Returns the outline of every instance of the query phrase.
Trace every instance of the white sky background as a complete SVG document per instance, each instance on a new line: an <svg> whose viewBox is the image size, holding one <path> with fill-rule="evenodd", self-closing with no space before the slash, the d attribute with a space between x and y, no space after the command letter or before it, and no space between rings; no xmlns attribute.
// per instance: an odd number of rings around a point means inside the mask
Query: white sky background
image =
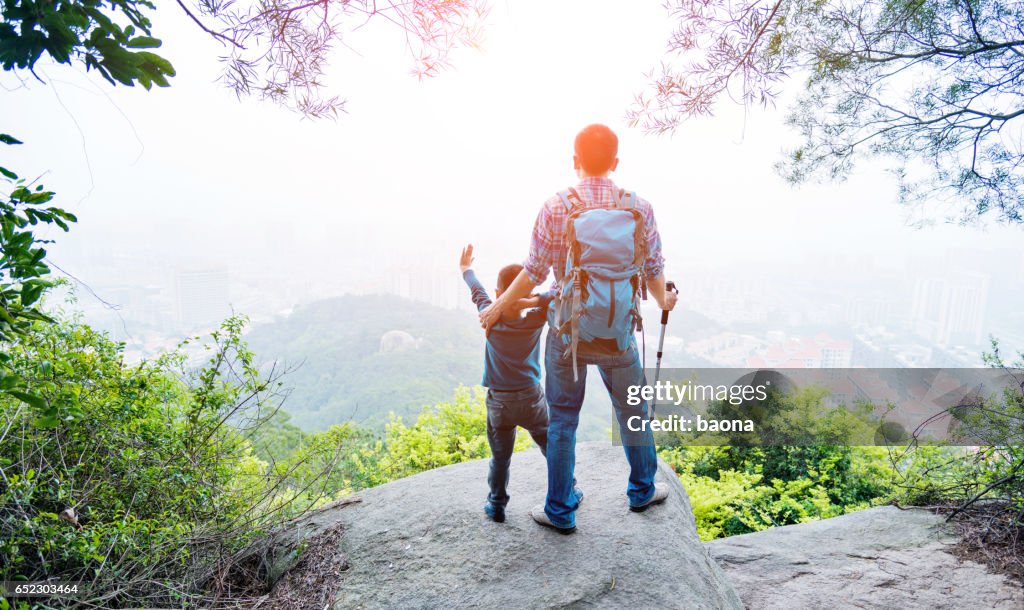
<svg viewBox="0 0 1024 610"><path fill-rule="evenodd" d="M585 124L604 121L619 132L621 165L612 178L653 202L666 248L669 276L749 262L751 274L767 262L785 265L798 277L805 265L818 265L834 256L889 258L940 255L948 248L1011 249L1024 276L1020 228L940 226L919 231L906 226L892 180L879 167L863 165L847 183L790 188L771 168L793 136L782 124L783 110L742 109L723 101L715 118L687 123L673 138L649 136L625 126L624 112L645 82L643 74L663 58L670 24L660 2L498 1L489 18L483 48L455 53L454 69L421 83L412 76L400 33L382 20L344 38L359 55L341 47L330 74L332 90L348 100L347 112L336 121L311 121L255 98L240 101L217 82L221 49L167 1L153 16L155 36L165 41L161 52L179 71L169 89L113 88L93 74L61 66L42 66L50 85L3 76L2 129L27 143L4 152L6 164L26 175L48 172L43 181L82 222L53 249L54 260L86 281L101 271L77 264L81 251L127 254L151 261L243 264L267 259L329 280L351 265L363 265L338 244L361 246L367 256L450 257L453 270L462 243L477 244L479 266L486 274L525 255L530 229L542 200L575 181L571 161L573 135Z"/></svg>

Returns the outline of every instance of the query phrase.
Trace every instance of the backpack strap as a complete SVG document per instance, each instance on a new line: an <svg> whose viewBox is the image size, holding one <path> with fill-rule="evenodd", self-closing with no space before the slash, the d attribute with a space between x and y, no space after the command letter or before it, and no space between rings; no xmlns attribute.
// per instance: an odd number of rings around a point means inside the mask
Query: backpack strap
<svg viewBox="0 0 1024 610"><path fill-rule="evenodd" d="M634 191L627 191L623 189L619 189L613 192L613 196L614 208L621 208L630 209L635 208L636 194Z"/></svg>
<svg viewBox="0 0 1024 610"><path fill-rule="evenodd" d="M570 320L570 346L573 368L573 375L574 383L578 383L579 379L578 374L578 355L579 333L579 318L581 314L581 288L579 284L580 280L577 268L576 281L576 285L572 297L572 314Z"/></svg>
<svg viewBox="0 0 1024 610"><path fill-rule="evenodd" d="M568 190L560 191L558 195L566 207L567 211L570 213L577 209L581 209L585 207L581 198L574 188L570 187Z"/></svg>

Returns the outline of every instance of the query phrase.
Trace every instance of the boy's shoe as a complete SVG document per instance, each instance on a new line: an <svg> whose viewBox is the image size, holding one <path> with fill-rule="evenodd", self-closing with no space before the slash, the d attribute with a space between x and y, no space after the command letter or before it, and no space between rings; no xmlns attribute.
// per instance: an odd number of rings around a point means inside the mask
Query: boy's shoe
<svg viewBox="0 0 1024 610"><path fill-rule="evenodd" d="M505 511L504 507L498 506L489 501L484 504L484 512L494 521L498 523L503 523L505 520Z"/></svg>
<svg viewBox="0 0 1024 610"><path fill-rule="evenodd" d="M663 503L668 497L669 493L666 488L656 488L655 491L651 498L644 504L637 506L630 506L630 511L635 512L643 512L652 506Z"/></svg>
<svg viewBox="0 0 1024 610"><path fill-rule="evenodd" d="M566 528L559 527L553 524L545 513L543 503L533 508L530 512L530 514L534 521L543 526L553 529L559 533L565 535L571 534L576 531L576 527Z"/></svg>

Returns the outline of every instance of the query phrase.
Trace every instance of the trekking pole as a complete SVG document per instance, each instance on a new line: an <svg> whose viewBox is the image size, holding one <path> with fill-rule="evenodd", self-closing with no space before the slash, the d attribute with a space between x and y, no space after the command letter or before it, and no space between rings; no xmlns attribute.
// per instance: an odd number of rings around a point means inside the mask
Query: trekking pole
<svg viewBox="0 0 1024 610"><path fill-rule="evenodd" d="M660 373L666 329L669 316L669 310L662 310L660 335L658 345L656 357L656 369L654 387L656 393L658 381L660 377ZM671 292L678 294L678 290L673 281L667 281L665 287L666 293ZM651 403L651 419L655 414L656 394L654 399Z"/></svg>

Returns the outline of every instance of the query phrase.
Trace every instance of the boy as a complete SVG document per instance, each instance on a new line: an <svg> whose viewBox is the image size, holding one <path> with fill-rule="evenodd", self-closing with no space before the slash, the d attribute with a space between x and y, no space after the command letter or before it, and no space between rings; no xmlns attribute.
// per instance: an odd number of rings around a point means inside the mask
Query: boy
<svg viewBox="0 0 1024 610"><path fill-rule="evenodd" d="M487 386L487 435L492 454L488 479L490 491L483 510L495 522L504 522L510 464L518 425L525 428L546 456L548 418L546 402L541 384L540 340L546 321L546 311L553 292L519 300L503 313L486 340L485 363L482 385ZM473 247L470 243L462 250L460 267L478 311L487 308L492 301L472 270ZM495 297L500 296L522 269L522 265L513 264L500 269Z"/></svg>

